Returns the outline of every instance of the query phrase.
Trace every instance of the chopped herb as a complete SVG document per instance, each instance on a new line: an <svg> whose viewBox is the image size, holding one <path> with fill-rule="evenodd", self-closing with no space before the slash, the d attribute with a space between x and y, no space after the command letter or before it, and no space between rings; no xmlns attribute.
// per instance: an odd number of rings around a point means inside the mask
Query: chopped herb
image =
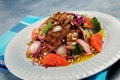
<svg viewBox="0 0 120 80"><path fill-rule="evenodd" d="M71 51L71 55L75 55L80 54L85 50L78 44L76 44L75 47L75 49Z"/></svg>
<svg viewBox="0 0 120 80"><path fill-rule="evenodd" d="M100 31L101 29L100 23L97 19L96 17L93 17L91 21L93 25L93 32L94 34Z"/></svg>
<svg viewBox="0 0 120 80"><path fill-rule="evenodd" d="M42 33L45 33L43 34L47 33L48 30L52 27L52 23L50 22L48 22L48 24L42 28Z"/></svg>

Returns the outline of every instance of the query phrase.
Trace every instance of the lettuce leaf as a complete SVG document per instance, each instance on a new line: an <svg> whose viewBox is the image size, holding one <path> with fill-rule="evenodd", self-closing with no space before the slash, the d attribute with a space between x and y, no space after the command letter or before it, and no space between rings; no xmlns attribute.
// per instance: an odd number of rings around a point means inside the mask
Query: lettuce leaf
<svg viewBox="0 0 120 80"><path fill-rule="evenodd" d="M96 17L93 17L91 21L93 26L93 32L94 34L100 31L101 29L100 23L97 19Z"/></svg>
<svg viewBox="0 0 120 80"><path fill-rule="evenodd" d="M80 54L85 50L78 44L76 44L75 47L75 49L71 51L71 55L75 55Z"/></svg>

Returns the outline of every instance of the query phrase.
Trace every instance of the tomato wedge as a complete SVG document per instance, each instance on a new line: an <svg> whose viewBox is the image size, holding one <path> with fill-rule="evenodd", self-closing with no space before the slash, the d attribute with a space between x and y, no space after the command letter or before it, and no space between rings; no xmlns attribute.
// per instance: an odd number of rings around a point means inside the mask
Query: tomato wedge
<svg viewBox="0 0 120 80"><path fill-rule="evenodd" d="M57 54L50 53L46 55L45 55L42 61L42 64L45 66L65 66L69 64L70 63L66 60L67 59Z"/></svg>
<svg viewBox="0 0 120 80"><path fill-rule="evenodd" d="M88 18L85 19L85 23L84 27L86 27L92 29L92 27L91 18L86 17Z"/></svg>
<svg viewBox="0 0 120 80"><path fill-rule="evenodd" d="M103 38L101 34L97 33L95 34L93 34L90 39L90 43L93 48L99 52L101 52L102 48Z"/></svg>
<svg viewBox="0 0 120 80"><path fill-rule="evenodd" d="M31 34L32 40L36 40L38 36L38 28L35 28L32 32L32 36Z"/></svg>

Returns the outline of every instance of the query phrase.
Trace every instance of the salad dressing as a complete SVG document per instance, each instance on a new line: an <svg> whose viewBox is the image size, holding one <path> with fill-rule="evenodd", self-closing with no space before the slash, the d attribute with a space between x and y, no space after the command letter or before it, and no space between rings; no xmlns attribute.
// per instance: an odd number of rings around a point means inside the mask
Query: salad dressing
<svg viewBox="0 0 120 80"><path fill-rule="evenodd" d="M86 55L84 54L80 56L79 59L73 61L73 65L74 64L85 61L89 59L94 57L96 54L90 55Z"/></svg>

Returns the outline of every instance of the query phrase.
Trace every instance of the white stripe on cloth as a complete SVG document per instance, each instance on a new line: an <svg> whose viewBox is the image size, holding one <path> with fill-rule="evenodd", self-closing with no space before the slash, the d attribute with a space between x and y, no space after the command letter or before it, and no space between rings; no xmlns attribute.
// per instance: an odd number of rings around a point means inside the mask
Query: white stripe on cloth
<svg viewBox="0 0 120 80"><path fill-rule="evenodd" d="M21 23L27 25L32 25L30 23L26 23L26 22L21 21L18 23Z"/></svg>

